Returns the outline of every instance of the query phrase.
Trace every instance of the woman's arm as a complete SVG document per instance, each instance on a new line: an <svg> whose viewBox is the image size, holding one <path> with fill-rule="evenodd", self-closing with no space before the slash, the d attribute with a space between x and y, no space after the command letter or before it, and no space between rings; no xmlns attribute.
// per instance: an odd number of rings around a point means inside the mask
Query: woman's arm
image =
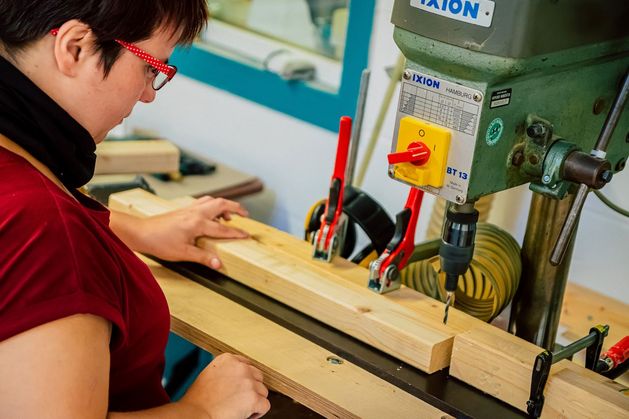
<svg viewBox="0 0 629 419"><path fill-rule="evenodd" d="M109 377L109 343L111 332L111 326L109 322L100 317L85 314L72 316L44 324L14 336L0 343L0 417L13 418L103 418L107 413Z"/></svg>
<svg viewBox="0 0 629 419"><path fill-rule="evenodd" d="M109 343L111 332L111 324L101 317L85 314L71 316L39 326L0 342L0 417L68 419L79 418L155 418L205 418L218 419L245 418L264 415L270 407L267 398L267 390L262 381L262 373L241 357L234 355L223 355L216 358L198 377L181 401L145 411L125 413L108 413L108 399L110 364Z"/></svg>
<svg viewBox="0 0 629 419"><path fill-rule="evenodd" d="M143 219L123 213L111 211L110 228L133 250L153 255L165 260L174 261L190 261L200 263L215 269L221 268L220 261L215 253L196 247L195 242L198 237L205 236L213 238L244 238L248 237L247 233L235 228L227 226L221 223L222 219L229 220L232 214L247 216L247 212L239 203L221 198L202 197L190 206L171 212Z"/></svg>

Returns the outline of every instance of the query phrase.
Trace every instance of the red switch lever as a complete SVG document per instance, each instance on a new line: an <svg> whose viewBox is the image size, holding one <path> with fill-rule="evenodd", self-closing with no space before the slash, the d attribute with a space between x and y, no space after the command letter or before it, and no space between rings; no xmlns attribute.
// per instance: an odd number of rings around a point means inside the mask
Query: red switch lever
<svg viewBox="0 0 629 419"><path fill-rule="evenodd" d="M430 150L424 143L420 142L413 142L409 144L407 151L401 152L392 153L388 154L388 160L389 164L410 163L417 166L420 166L424 164L429 160L430 154Z"/></svg>

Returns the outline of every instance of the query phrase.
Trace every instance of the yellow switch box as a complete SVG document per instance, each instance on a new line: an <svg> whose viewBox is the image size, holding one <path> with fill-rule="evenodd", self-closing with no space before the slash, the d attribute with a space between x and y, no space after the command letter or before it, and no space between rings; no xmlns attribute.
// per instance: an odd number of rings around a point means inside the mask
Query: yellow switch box
<svg viewBox="0 0 629 419"><path fill-rule="evenodd" d="M429 149L431 153L429 159L424 165L418 166L411 163L399 163L394 165L394 178L398 179L417 186L430 186L438 188L442 187L446 169L447 160L451 137L451 131L447 129L413 117L407 116L401 119L398 134L396 149L397 153L406 151L411 143L423 142Z"/></svg>

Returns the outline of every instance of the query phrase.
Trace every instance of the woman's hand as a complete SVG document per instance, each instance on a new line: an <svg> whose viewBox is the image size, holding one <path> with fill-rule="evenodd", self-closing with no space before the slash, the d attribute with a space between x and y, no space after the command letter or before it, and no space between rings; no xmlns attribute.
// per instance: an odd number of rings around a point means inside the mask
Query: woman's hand
<svg viewBox="0 0 629 419"><path fill-rule="evenodd" d="M190 206L160 215L142 219L125 214L115 212L111 213L110 227L131 249L152 255L168 261L188 261L200 263L217 270L221 267L221 262L214 252L195 246L196 239L203 236L221 239L235 239L248 237L247 233L239 229L222 224L222 220L230 221L232 213L247 217L248 213L239 203L221 198L212 198L208 196L199 199Z"/></svg>
<svg viewBox="0 0 629 419"><path fill-rule="evenodd" d="M258 418L267 413L270 408L270 404L267 398L268 390L263 383L263 374L244 357L231 354L222 354L214 359L199 375L178 403L196 408L200 412L204 412L210 419L235 419Z"/></svg>

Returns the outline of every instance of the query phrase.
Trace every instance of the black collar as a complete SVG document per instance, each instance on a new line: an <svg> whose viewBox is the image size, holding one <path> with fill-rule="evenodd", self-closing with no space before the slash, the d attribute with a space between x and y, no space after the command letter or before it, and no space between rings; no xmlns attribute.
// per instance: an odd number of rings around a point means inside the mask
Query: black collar
<svg viewBox="0 0 629 419"><path fill-rule="evenodd" d="M0 133L19 145L50 169L68 189L74 189L85 185L93 176L96 157L95 153L96 145L88 131L84 128L27 77L5 59L0 56Z"/></svg>

